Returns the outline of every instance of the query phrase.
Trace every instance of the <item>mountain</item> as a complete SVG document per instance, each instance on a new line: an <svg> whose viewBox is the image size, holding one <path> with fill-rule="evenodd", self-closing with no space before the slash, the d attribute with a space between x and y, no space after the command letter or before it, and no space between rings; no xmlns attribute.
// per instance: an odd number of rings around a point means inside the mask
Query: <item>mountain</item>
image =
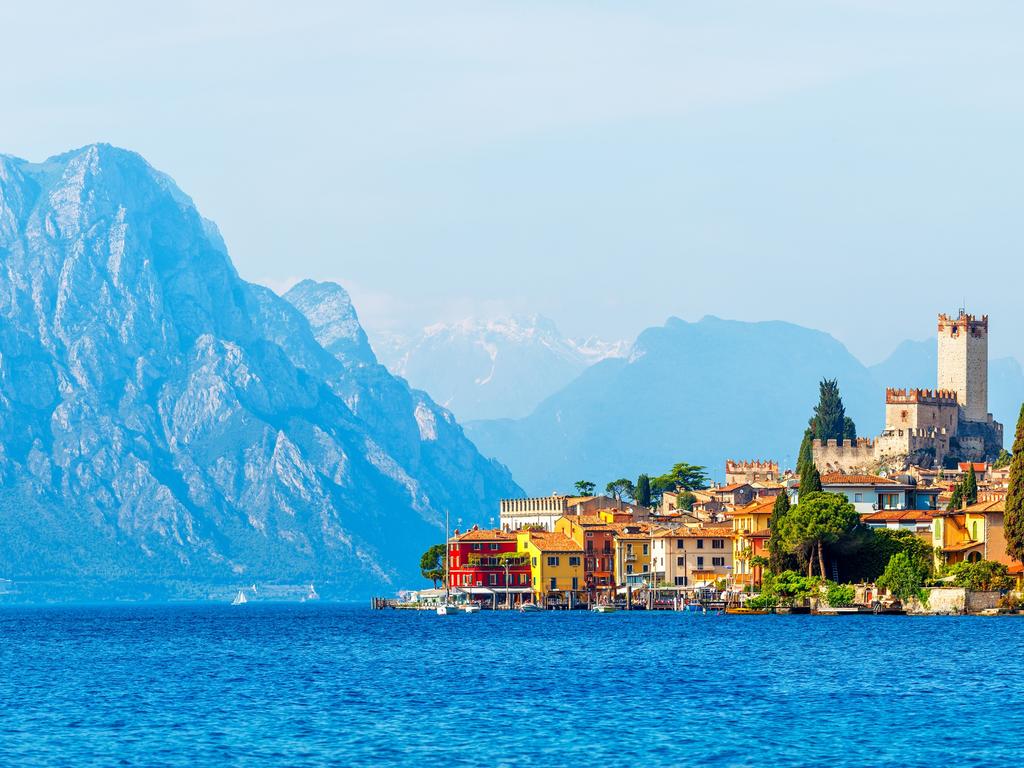
<svg viewBox="0 0 1024 768"><path fill-rule="evenodd" d="M882 427L883 412L871 374L845 347L827 334L782 322L745 323L706 317L695 324L672 318L662 327L648 329L639 336L628 358L603 360L590 368L524 418L470 422L466 431L483 452L501 459L530 493L545 494L570 488L576 480L588 479L602 484L618 477L634 478L641 472L664 472L677 460L706 465L720 478L725 458L775 458L792 465L803 432L818 397L818 383L823 377L838 378L846 407L862 434L874 434Z"/></svg>
<svg viewBox="0 0 1024 768"><path fill-rule="evenodd" d="M934 338L929 340L904 342L885 360L869 369L883 393L886 386L901 387L935 388L937 384L937 342ZM1024 399L1024 372L1018 360L1012 357L989 359L989 410L997 421L1004 424L1004 438L1008 448L1012 444L1015 427Z"/></svg>
<svg viewBox="0 0 1024 768"><path fill-rule="evenodd" d="M551 320L537 315L486 321L466 320L458 323L432 325L413 338L398 335L380 336L374 344L388 368L430 394L464 420L526 416L545 398L570 382L590 365L606 358L625 355L627 346L622 342L606 343L594 338L578 341L564 337Z"/></svg>
<svg viewBox="0 0 1024 768"><path fill-rule="evenodd" d="M105 145L94 145L37 163L0 155L0 575L27 583L65 584L65 594L103 594L103 585L122 584L118 593L201 594L219 584L315 581L323 595L350 597L419 582L418 554L443 536L443 509L470 520L494 512L499 498L520 492L506 468L480 455L449 412L378 365L346 293L337 285L301 283L285 298L239 279L215 225L204 219L168 176L152 168L139 155Z"/></svg>

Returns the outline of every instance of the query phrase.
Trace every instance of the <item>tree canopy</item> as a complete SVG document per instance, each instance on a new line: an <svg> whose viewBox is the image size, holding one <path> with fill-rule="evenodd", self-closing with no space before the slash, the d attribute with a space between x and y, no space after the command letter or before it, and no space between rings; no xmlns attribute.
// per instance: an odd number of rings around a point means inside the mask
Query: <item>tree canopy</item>
<svg viewBox="0 0 1024 768"><path fill-rule="evenodd" d="M420 568L421 574L424 578L432 581L436 589L439 583L444 577L444 560L446 556L446 546L443 544L437 544L432 546L421 556L420 563Z"/></svg>
<svg viewBox="0 0 1024 768"><path fill-rule="evenodd" d="M964 477L962 483L962 489L961 494L964 505L971 505L976 503L978 499L978 486L976 473L972 462L967 473Z"/></svg>
<svg viewBox="0 0 1024 768"><path fill-rule="evenodd" d="M814 414L809 423L813 438L824 441L834 439L843 445L844 439L856 438L856 425L846 415L837 379L823 379L819 385L819 402L814 409Z"/></svg>
<svg viewBox="0 0 1024 768"><path fill-rule="evenodd" d="M694 465L684 462L673 464L672 470L665 474L652 479L652 487L661 492L676 490L700 490L708 487L708 479L705 466Z"/></svg>
<svg viewBox="0 0 1024 768"><path fill-rule="evenodd" d="M807 563L807 575L812 576L816 565L821 576L825 577L825 549L855 529L861 522L854 507L843 495L819 492L801 494L798 504L785 515L782 522L782 538L788 550Z"/></svg>
<svg viewBox="0 0 1024 768"><path fill-rule="evenodd" d="M625 477L612 481L607 484L605 488L606 493L618 500L631 500L635 498L636 489L633 483Z"/></svg>
<svg viewBox="0 0 1024 768"><path fill-rule="evenodd" d="M650 477L646 474L641 474L638 478L635 487L635 499L637 503L642 506L651 506L652 498Z"/></svg>
<svg viewBox="0 0 1024 768"><path fill-rule="evenodd" d="M975 562L962 561L948 567L945 571L946 575L954 576L953 585L973 591L1005 590L1013 587L1013 580L1008 574L1008 569L1006 565L991 560L980 560Z"/></svg>
<svg viewBox="0 0 1024 768"><path fill-rule="evenodd" d="M923 586L925 576L918 564L914 563L905 553L899 552L892 556L882 576L877 581L878 587L888 590L895 597L903 603L913 597L919 597Z"/></svg>
<svg viewBox="0 0 1024 768"><path fill-rule="evenodd" d="M1017 425L1010 466L1008 491L1005 502L1004 531L1007 543L1007 553L1018 562L1024 562L1024 406L1022 406Z"/></svg>
<svg viewBox="0 0 1024 768"><path fill-rule="evenodd" d="M580 496L593 496L596 489L595 483L585 480L581 480L574 483L574 488Z"/></svg>
<svg viewBox="0 0 1024 768"><path fill-rule="evenodd" d="M769 555L769 570L774 573L780 573L788 569L793 562L792 556L786 548L781 532L782 522L791 508L788 494L784 491L776 497L771 516L768 523L770 534L768 543Z"/></svg>

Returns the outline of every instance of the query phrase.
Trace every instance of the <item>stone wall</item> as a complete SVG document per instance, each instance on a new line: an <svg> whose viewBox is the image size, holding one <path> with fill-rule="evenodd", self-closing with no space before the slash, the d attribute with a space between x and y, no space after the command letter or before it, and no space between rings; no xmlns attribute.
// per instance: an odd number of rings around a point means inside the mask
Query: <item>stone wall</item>
<svg viewBox="0 0 1024 768"><path fill-rule="evenodd" d="M844 440L842 446L835 440L829 440L824 443L820 440L813 440L812 447L815 464L820 473L835 472L855 473L861 471L866 471L875 463L875 448L874 441L866 438L859 438L854 441Z"/></svg>

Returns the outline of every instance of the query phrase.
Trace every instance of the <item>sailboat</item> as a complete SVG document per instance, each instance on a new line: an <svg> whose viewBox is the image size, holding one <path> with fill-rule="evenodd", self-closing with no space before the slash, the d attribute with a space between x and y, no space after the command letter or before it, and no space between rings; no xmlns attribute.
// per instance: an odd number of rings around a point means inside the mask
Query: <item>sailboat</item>
<svg viewBox="0 0 1024 768"><path fill-rule="evenodd" d="M234 606L237 605L241 605L248 602L243 590L240 590L230 604Z"/></svg>
<svg viewBox="0 0 1024 768"><path fill-rule="evenodd" d="M449 525L448 511L446 508L445 529L444 581L445 585L445 599L443 603L436 608L437 615L457 615L463 612L461 608L451 599L449 581L448 567L449 557L449 547L448 543Z"/></svg>
<svg viewBox="0 0 1024 768"><path fill-rule="evenodd" d="M313 583L310 583L308 592L304 599L307 600L316 600L320 598L314 587Z"/></svg>

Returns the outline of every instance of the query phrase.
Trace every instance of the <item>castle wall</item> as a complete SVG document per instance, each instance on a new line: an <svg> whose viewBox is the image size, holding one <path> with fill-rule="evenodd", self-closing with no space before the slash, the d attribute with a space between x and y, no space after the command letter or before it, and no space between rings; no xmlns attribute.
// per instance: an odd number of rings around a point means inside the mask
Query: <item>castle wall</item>
<svg viewBox="0 0 1024 768"><path fill-rule="evenodd" d="M956 433L959 416L959 409L956 393L951 391L915 390L904 390L888 389L886 400L885 425L886 430L944 430L952 436Z"/></svg>
<svg viewBox="0 0 1024 768"><path fill-rule="evenodd" d="M815 465L820 473L837 472L856 473L860 471L865 471L873 465L875 460L875 450L874 441L864 438L859 438L855 441L845 440L841 446L836 440L829 440L824 443L820 440L812 440L812 448Z"/></svg>

